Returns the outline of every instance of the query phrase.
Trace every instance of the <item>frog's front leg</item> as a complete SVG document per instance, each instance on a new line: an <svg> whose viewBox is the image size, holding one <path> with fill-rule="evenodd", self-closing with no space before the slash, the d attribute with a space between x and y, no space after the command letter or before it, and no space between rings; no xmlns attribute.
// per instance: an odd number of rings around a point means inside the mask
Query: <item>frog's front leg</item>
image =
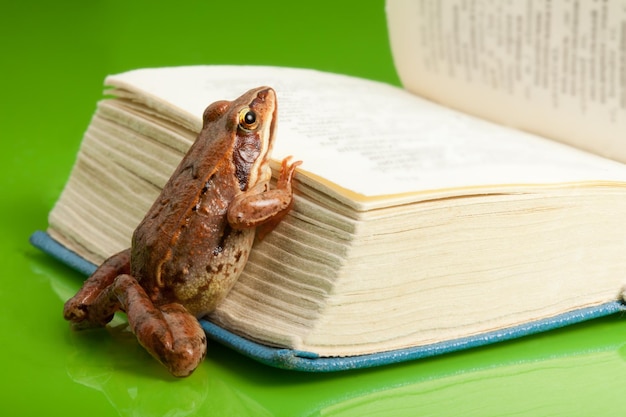
<svg viewBox="0 0 626 417"><path fill-rule="evenodd" d="M289 211L293 203L292 182L296 167L300 165L302 161L291 162L291 157L286 157L282 162L280 173L275 189L267 190L266 184L260 184L233 199L228 210L228 221L233 228L238 229L257 227L257 236L261 239L275 227Z"/></svg>
<svg viewBox="0 0 626 417"><path fill-rule="evenodd" d="M190 375L204 358L207 344L205 333L196 318L187 311L181 304L175 303L160 305L155 305L136 279L130 275L126 274L117 277L111 285L102 292L94 304L94 309L99 311L95 314L104 315L109 314L111 310L116 307L126 312L129 325L141 345L156 359L160 362L175 376L180 377Z"/></svg>

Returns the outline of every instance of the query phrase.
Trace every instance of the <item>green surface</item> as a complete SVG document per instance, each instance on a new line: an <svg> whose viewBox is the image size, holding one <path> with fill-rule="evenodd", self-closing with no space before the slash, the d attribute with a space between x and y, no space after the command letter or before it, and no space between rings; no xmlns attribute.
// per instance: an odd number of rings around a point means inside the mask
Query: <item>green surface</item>
<svg viewBox="0 0 626 417"><path fill-rule="evenodd" d="M219 346L211 345L206 360L189 379L173 379L138 346L134 338L121 327L74 333L61 318L62 303L78 288L83 277L28 246L29 233L46 227L47 214L66 181L82 135L101 93L104 75L138 67L189 64L236 63L267 64L319 68L397 83L387 42L382 2L223 2L136 2L102 1L23 2L0 5L0 24L2 53L1 166L0 249L3 268L0 287L1 368L0 415L127 416L316 416L424 415L503 416L554 416L625 415L621 402L626 392L626 320L612 317L513 342L417 362L363 371L319 375L296 373L264 367Z"/></svg>

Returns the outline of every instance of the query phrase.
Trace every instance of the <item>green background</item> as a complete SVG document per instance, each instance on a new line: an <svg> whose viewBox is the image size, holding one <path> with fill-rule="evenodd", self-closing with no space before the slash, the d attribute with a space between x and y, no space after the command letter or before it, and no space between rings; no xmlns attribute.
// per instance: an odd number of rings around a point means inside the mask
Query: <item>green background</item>
<svg viewBox="0 0 626 417"><path fill-rule="evenodd" d="M622 401L626 392L626 319L611 317L525 339L426 360L375 369L331 374L296 373L265 367L213 343L206 360L190 378L179 380L171 377L137 345L136 339L120 326L80 333L71 332L61 315L63 301L77 290L83 277L28 246L29 233L46 227L47 215L65 183L82 136L101 94L104 75L139 67L196 64L241 63L309 67L398 83L388 46L383 1L249 2L178 1L166 3L95 0L91 1L19 2L0 5L2 107L1 111L0 242L0 327L3 336L0 345L0 415L126 416L239 416L378 415L551 416L624 415Z"/></svg>

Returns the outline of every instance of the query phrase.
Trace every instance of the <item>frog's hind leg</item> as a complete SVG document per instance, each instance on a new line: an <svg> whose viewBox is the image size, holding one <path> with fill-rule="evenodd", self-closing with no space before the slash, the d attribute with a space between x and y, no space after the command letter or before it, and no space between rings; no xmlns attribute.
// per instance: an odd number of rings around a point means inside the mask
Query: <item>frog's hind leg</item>
<svg viewBox="0 0 626 417"><path fill-rule="evenodd" d="M117 276L130 273L130 249L127 249L112 256L103 262L99 268L85 281L82 287L77 294L66 302L64 308L64 318L69 321L77 328L82 328L104 326L112 319L113 315L117 308L103 316L94 311L93 307L97 300L106 288L110 287ZM100 307L95 310L102 310Z"/></svg>
<svg viewBox="0 0 626 417"><path fill-rule="evenodd" d="M191 314L180 304L174 303L156 306L139 284L136 279L129 275L121 275L115 281L108 292L110 298L109 303L102 299L101 305L119 303L122 310L126 311L130 327L140 343L147 351L167 368L175 376L181 377L190 375L205 357L207 343L205 334L196 317Z"/></svg>

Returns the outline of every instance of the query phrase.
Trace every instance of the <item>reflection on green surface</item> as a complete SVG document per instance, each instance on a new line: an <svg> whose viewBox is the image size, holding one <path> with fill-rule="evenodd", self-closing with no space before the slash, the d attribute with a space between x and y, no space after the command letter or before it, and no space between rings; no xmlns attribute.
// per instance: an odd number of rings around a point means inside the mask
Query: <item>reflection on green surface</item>
<svg viewBox="0 0 626 417"><path fill-rule="evenodd" d="M66 331L70 354L66 361L67 375L75 382L100 392L121 416L153 416L224 415L249 416L350 416L386 415L391 410L398 416L433 415L497 416L514 415L557 416L567 403L568 413L575 409L581 415L614 414L618 405L612 398L614 393L606 390L607 381L626 387L626 366L623 355L626 350L626 321L615 316L515 341L432 359L375 369L333 374L308 374L269 368L214 344L210 347L207 359L190 378L174 379L141 348L123 319L118 318L116 326L80 332ZM52 264L43 265L35 259L30 266L50 281L50 287L63 299L75 291L79 283L58 273Z"/></svg>
<svg viewBox="0 0 626 417"><path fill-rule="evenodd" d="M332 416L351 416L384 415L385 410L395 410L395 416L441 415L441 410L445 409L445 415L486 416L525 415L546 416L571 415L571 408L565 413L559 413L564 404L576 405L579 415L614 415L619 409L614 399L597 381L590 380L584 369L592 361L596 370L600 367L604 374L603 378L623 381L624 366L620 358L615 355L615 351L609 351L547 359L537 362L521 363L482 370L472 370L455 375L433 379L429 381L417 382L349 399L326 407L319 415ZM402 403L401 409L395 408Z"/></svg>
<svg viewBox="0 0 626 417"><path fill-rule="evenodd" d="M183 380L176 380L164 372L137 342L135 337L124 324L113 328L108 328L108 332L88 331L89 335L72 333L71 342L76 351L68 358L67 369L69 377L76 382L101 392L121 416L139 416L144 417L168 415L174 417L180 417L192 415L206 415L261 416L271 414L248 397L241 394L209 372L209 367L203 365L190 378Z"/></svg>

